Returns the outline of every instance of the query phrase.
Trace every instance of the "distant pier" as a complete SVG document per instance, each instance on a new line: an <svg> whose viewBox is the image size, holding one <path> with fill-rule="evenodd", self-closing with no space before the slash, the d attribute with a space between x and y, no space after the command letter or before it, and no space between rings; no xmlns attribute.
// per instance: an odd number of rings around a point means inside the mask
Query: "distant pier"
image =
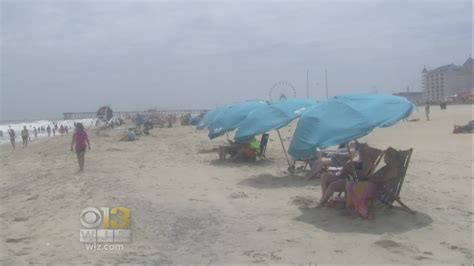
<svg viewBox="0 0 474 266"><path fill-rule="evenodd" d="M138 113L143 114L149 114L170 115L174 115L179 116L190 113L193 114L199 114L203 112L207 112L209 110L199 109L195 109L191 110L159 110L137 111L114 111L114 117L122 117L132 116ZM87 119L92 118L96 118L97 112L64 112L63 115L64 120Z"/></svg>

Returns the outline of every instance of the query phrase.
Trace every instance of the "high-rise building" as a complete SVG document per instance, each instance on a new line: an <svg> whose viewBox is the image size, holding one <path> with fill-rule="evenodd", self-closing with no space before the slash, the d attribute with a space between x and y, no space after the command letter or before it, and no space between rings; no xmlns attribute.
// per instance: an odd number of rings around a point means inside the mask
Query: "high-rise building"
<svg viewBox="0 0 474 266"><path fill-rule="evenodd" d="M474 74L473 67L473 61L471 57L469 57L462 66L452 64L441 66L431 70L423 68L422 73L422 85L424 97L427 100L437 102L446 101L449 97L469 91L471 91L473 86L473 78Z"/></svg>

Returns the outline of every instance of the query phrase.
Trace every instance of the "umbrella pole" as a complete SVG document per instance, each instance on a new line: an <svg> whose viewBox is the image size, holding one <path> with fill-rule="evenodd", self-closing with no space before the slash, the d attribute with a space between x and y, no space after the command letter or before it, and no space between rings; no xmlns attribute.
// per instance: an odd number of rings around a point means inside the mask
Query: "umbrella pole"
<svg viewBox="0 0 474 266"><path fill-rule="evenodd" d="M279 129L277 129L278 137L279 135L280 142L282 146L283 152L284 150L285 157L290 168L291 166L286 150L286 149L282 140L281 135Z"/></svg>

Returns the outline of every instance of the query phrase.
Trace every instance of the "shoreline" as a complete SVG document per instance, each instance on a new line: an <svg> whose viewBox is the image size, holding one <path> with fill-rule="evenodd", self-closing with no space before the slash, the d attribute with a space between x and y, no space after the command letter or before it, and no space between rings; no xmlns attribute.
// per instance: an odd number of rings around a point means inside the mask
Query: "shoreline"
<svg viewBox="0 0 474 266"><path fill-rule="evenodd" d="M216 153L205 152L225 143L225 137L209 140L206 131L187 126L153 129L150 135L133 142L119 141L127 128L109 129L99 136L88 130L92 148L86 152L85 172L78 173L76 154L69 150L70 138L44 138L23 150L19 148L14 153L0 144L0 157L2 172L0 221L3 227L1 236L0 263L7 265L38 263L80 263L93 264L146 263L150 264L191 263L221 264L226 263L258 264L303 263L364 263L419 264L472 263L472 257L472 198L472 134L451 134L453 124L466 123L472 118L472 107L462 106L441 111L432 107L430 121L424 121L424 111L415 112L411 118L419 118L419 122L401 122L392 127L378 129L360 140L378 148L414 149L404 184L400 195L403 202L417 213L413 215L398 208L376 210L374 221L348 216L343 210L313 207L321 195L320 179L306 180L304 174L288 175L287 166L276 132L271 132L266 154L268 160L259 160L255 163L238 164L219 161ZM131 213L131 240L122 251L89 252L79 240L80 214L85 207L114 207L118 206L129 208ZM294 124L279 130L287 147L294 130Z"/></svg>

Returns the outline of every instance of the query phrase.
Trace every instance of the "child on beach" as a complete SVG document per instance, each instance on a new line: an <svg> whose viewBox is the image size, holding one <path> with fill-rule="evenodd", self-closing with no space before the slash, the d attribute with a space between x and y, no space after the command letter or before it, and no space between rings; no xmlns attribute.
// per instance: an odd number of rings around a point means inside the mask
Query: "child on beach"
<svg viewBox="0 0 474 266"><path fill-rule="evenodd" d="M74 151L73 147L75 143L75 149L81 173L84 169L84 165L85 159L86 146L89 150L91 149L87 134L84 129L83 125L81 123L77 123L76 126L76 130L74 134L73 135L71 146L71 151ZM87 147L86 145L87 142Z"/></svg>

